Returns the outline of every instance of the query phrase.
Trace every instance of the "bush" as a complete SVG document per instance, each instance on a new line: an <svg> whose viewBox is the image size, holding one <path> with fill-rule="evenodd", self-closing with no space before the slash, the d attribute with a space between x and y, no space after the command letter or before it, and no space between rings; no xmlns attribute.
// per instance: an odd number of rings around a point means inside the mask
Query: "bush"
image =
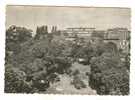
<svg viewBox="0 0 135 100"><path fill-rule="evenodd" d="M52 83L57 81L59 80L58 75L58 74L62 74L67 72L68 68L71 66L71 62L67 57L67 55L62 54L62 50L66 49L65 48L65 46L60 47L62 46L61 45L54 42L48 42L48 40L43 39L37 40L33 40L33 39L31 40L26 42L21 45L21 49L20 53L14 56L13 55L12 62L13 64L11 68L9 67L7 68L6 66L5 81L6 85L5 86L5 91L11 93L9 92L13 92L18 93L16 92L23 93L30 93L44 91L49 87L50 82ZM17 78L22 76L24 76L19 74L20 72L23 73L21 72L25 73L25 76L21 78ZM8 63L9 65L9 62ZM16 85L18 86L15 86Z"/></svg>
<svg viewBox="0 0 135 100"><path fill-rule="evenodd" d="M82 80L79 75L79 74L75 75L74 74L73 81L71 84L73 84L76 89L86 88L86 85Z"/></svg>
<svg viewBox="0 0 135 100"><path fill-rule="evenodd" d="M32 83L33 81L32 87L37 89L39 91L45 91L49 86L49 80L47 80L47 74L45 70L41 71L39 71L35 73L32 74Z"/></svg>
<svg viewBox="0 0 135 100"><path fill-rule="evenodd" d="M96 57L91 60L91 74L89 76L89 83L91 86L93 88L97 90L97 93L101 95L102 94L106 95L107 94L118 94L116 95L120 94L125 95L129 94L129 75L128 75L126 67L121 64L120 58L118 56L111 53L106 53L102 54L102 56Z"/></svg>
<svg viewBox="0 0 135 100"><path fill-rule="evenodd" d="M5 92L8 93L30 93L32 90L31 84L30 86L25 80L26 77L24 72L19 70L20 69L15 68L11 65L6 65L5 72Z"/></svg>

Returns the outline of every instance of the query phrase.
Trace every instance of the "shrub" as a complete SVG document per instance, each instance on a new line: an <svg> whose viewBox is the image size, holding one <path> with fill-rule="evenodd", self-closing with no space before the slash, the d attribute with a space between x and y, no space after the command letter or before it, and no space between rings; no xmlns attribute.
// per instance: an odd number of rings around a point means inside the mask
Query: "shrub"
<svg viewBox="0 0 135 100"><path fill-rule="evenodd" d="M86 85L82 80L79 75L79 74L75 75L74 74L73 81L71 84L73 84L76 89L86 88Z"/></svg>
<svg viewBox="0 0 135 100"><path fill-rule="evenodd" d="M127 95L129 92L129 74L128 76L127 70L125 66L122 66L124 65L119 63L121 63L120 59L117 55L110 53L105 53L103 54L101 55L103 56L96 57L91 60L91 74L89 76L89 83L92 87L93 88L97 90L97 93L101 95L102 94L116 94L116 92L118 96L118 94Z"/></svg>
<svg viewBox="0 0 135 100"><path fill-rule="evenodd" d="M26 77L24 72L19 70L20 69L15 68L11 65L6 65L5 72L5 92L8 93L30 93L32 90L31 84L30 86L25 80Z"/></svg>
<svg viewBox="0 0 135 100"><path fill-rule="evenodd" d="M9 67L7 68L6 66L5 81L6 85L5 87L5 91L10 93L11 92L27 93L31 92L31 93L35 92L46 91L46 90L49 86L50 82L52 83L59 80L58 75L59 74L61 74L66 73L66 72L71 65L71 61L68 59L66 55L62 54L62 50L66 49L65 48L65 46L60 47L62 46L61 45L54 42L48 42L48 40L42 39L38 40L33 40L27 41L27 42L22 44L21 47L22 47L20 53L14 56L13 57L14 60L12 60L13 64L11 68ZM23 73L25 73L25 76L19 74L20 72ZM20 77L22 78L17 78ZM13 66L14 64L14 68ZM15 86L16 85L18 86Z"/></svg>

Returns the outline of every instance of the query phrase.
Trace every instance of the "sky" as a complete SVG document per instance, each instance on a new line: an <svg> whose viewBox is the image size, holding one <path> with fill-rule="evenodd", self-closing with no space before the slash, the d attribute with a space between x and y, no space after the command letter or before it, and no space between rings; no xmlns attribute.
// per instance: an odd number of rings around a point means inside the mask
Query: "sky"
<svg viewBox="0 0 135 100"><path fill-rule="evenodd" d="M35 32L37 26L48 25L49 29L50 30L52 26L57 26L58 29L63 30L70 27L93 27L99 30L105 30L109 28L121 27L130 29L130 9L128 8L110 8L92 7L65 7L41 6L7 6L6 9L6 28L7 28L12 25L20 26L25 27L31 29Z"/></svg>

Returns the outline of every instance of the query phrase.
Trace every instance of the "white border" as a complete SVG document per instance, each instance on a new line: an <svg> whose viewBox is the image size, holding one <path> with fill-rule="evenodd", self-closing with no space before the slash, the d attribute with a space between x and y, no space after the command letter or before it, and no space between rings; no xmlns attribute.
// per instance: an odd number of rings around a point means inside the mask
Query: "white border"
<svg viewBox="0 0 135 100"><path fill-rule="evenodd" d="M133 99L133 98L135 94L135 66L134 68L135 62L135 56L134 58L135 52L135 46L134 42L135 38L135 32L134 28L135 22L135 4L133 1L135 0L10 0L2 1L0 0L0 66L0 92L1 100L9 99L13 99L18 100L18 99L22 100L27 99L31 99L36 100L36 99L40 100L45 99L45 100L62 99L60 100L64 99L67 100L72 99L76 99L80 100L85 99L91 99L102 100L106 99L113 100L118 98L118 99L122 98L124 100L129 99ZM18 95L12 94L4 94L3 89L4 91L4 64L5 46L5 7L7 4L14 5L44 5L67 6L87 6L104 7L126 7L131 8L132 12L132 16L131 21L132 19L131 28L131 62L130 87L130 96L93 96L69 95L52 95L36 94L30 95L32 94L26 95L28 94L16 94Z"/></svg>

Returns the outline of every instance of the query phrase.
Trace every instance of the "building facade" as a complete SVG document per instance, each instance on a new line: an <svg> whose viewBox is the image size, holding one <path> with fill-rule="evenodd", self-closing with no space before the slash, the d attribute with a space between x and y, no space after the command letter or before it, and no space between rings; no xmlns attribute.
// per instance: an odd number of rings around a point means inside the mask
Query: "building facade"
<svg viewBox="0 0 135 100"><path fill-rule="evenodd" d="M118 48L123 50L125 52L129 52L130 47L129 49L130 45L130 31L126 28L114 28L112 29L108 29L106 33L104 38L104 42L112 42L116 44Z"/></svg>
<svg viewBox="0 0 135 100"><path fill-rule="evenodd" d="M91 33L96 29L94 28L87 28L81 27L79 28L68 28L65 30L60 32L64 34L65 34L65 35L70 37L77 36L83 38L89 37L93 34Z"/></svg>

